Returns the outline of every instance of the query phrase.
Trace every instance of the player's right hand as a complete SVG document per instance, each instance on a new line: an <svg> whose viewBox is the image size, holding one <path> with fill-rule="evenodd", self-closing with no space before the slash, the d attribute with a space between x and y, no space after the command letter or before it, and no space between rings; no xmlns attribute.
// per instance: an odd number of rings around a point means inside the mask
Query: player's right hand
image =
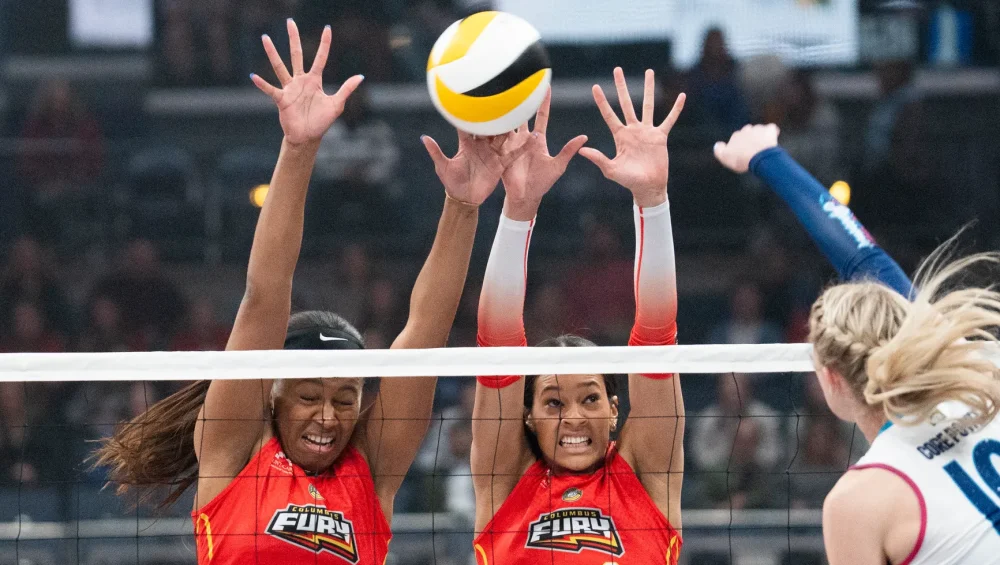
<svg viewBox="0 0 1000 565"><path fill-rule="evenodd" d="M529 221L534 219L541 201L544 196L564 173L571 159L583 146L587 141L587 136L581 135L570 140L556 156L550 156L546 139L547 124L550 112L551 92L550 88L536 114L533 131L525 123L509 135L504 145L504 149L507 153L523 147L527 150L506 168L502 175L502 182L505 190L504 213L508 218L519 221Z"/></svg>
<svg viewBox="0 0 1000 565"><path fill-rule="evenodd" d="M721 164L734 172L742 174L748 171L750 162L756 154L764 150L778 145L779 128L774 124L766 125L748 125L733 133L728 142L717 142L714 146L714 155Z"/></svg>
<svg viewBox="0 0 1000 565"><path fill-rule="evenodd" d="M290 17L287 22L292 68L292 74L288 71L269 36L262 36L263 46L281 87L277 89L255 73L250 78L258 88L273 99L279 110L279 119L287 142L293 145L319 142L327 130L342 113L347 100L365 77L357 75L347 80L334 95L326 95L323 89L322 75L329 53L331 42L331 30L329 26L324 29L318 50L311 68L308 72L304 72L302 47L297 26Z"/></svg>

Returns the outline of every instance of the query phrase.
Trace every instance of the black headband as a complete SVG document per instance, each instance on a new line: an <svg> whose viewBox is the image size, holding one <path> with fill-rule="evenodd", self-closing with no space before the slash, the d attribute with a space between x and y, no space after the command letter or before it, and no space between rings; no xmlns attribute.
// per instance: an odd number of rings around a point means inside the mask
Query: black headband
<svg viewBox="0 0 1000 565"><path fill-rule="evenodd" d="M344 331L322 326L311 326L286 333L284 349L303 350L355 350L364 349L364 345L354 336Z"/></svg>

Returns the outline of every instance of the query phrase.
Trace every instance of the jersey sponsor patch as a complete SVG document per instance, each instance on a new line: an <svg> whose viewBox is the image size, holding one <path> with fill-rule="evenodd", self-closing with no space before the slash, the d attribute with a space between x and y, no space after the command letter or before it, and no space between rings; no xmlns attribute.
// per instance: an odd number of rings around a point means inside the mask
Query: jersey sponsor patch
<svg viewBox="0 0 1000 565"><path fill-rule="evenodd" d="M574 502L583 497L583 493L580 489L575 487L571 487L564 492L562 496L562 500L568 502Z"/></svg>
<svg viewBox="0 0 1000 565"><path fill-rule="evenodd" d="M603 516L600 510L591 508L567 508L540 515L538 519L529 525L527 542L525 547L579 553L586 549L605 553L615 556L622 556L624 550L612 518Z"/></svg>
<svg viewBox="0 0 1000 565"><path fill-rule="evenodd" d="M341 512L331 511L322 506L289 504L285 509L280 509L275 512L266 530L267 533L295 545L317 553L325 551L340 557L351 563L358 563L358 555L352 522L346 519Z"/></svg>

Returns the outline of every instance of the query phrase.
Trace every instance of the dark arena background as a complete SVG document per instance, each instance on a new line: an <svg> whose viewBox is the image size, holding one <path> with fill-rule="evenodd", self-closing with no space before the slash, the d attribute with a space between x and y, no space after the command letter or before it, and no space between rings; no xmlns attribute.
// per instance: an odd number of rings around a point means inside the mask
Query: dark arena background
<svg viewBox="0 0 1000 565"><path fill-rule="evenodd" d="M553 93L549 141L554 150L579 133L608 155L615 146L591 98L591 84L612 92L611 70L621 65L636 95L645 68L656 70L658 124L679 92L687 93L687 107L670 135L670 196L678 275L680 343L689 344L804 343L810 304L836 274L780 199L752 175L735 175L714 160L712 146L749 122L778 124L782 146L855 214L885 250L911 274L922 257L965 225L963 251L1000 249L1000 2L989 0L167 0L0 0L0 353L199 351L224 349L244 290L250 245L283 137L275 106L247 77L253 72L277 84L259 40L267 32L287 61L286 17L297 21L307 62L315 53L324 24L331 24L333 41L324 77L328 93L354 73L367 76L321 144L306 204L303 246L294 281L293 310L336 310L361 331L369 349L387 348L406 323L410 291L433 239L445 194L419 136L434 136L450 156L456 148L454 131L432 106L425 80L428 51L446 26L471 13L491 8L519 15L537 27L552 59ZM823 565L822 502L834 483L868 446L859 431L832 416L811 373L762 370L685 376L684 550L680 563L704 565ZM191 492L166 510L155 510L105 488L106 470L89 464L95 442L185 383L144 379L140 371L132 382L0 382L0 565L175 565L195 563ZM626 344L634 315L632 197L584 159L575 157L538 212L524 313L530 343L572 330L602 346ZM474 379L440 378L430 430L395 499L389 565L465 565L476 562L471 545L475 506L469 465ZM471 267L448 346L475 347L477 299L504 199L499 189L482 206Z"/></svg>

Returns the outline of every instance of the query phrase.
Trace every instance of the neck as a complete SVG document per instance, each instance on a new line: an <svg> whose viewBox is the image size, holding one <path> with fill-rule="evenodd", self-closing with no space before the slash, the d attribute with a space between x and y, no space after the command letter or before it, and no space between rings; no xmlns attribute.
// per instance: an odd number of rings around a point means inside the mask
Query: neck
<svg viewBox="0 0 1000 565"><path fill-rule="evenodd" d="M861 409L863 413L854 421L862 432L867 441L871 444L877 436L887 421L883 410L880 407L874 410L870 409Z"/></svg>

